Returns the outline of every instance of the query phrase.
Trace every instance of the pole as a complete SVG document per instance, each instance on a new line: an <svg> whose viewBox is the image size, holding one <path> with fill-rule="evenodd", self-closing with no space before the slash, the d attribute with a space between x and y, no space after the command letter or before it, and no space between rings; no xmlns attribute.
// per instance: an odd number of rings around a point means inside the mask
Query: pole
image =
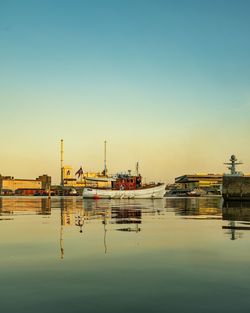
<svg viewBox="0 0 250 313"><path fill-rule="evenodd" d="M51 199L51 186L49 186L48 193L48 199Z"/></svg>
<svg viewBox="0 0 250 313"><path fill-rule="evenodd" d="M64 154L64 143L62 138L61 141L61 186L65 185L64 184L63 177L63 168Z"/></svg>
<svg viewBox="0 0 250 313"><path fill-rule="evenodd" d="M140 175L139 174L139 162L137 162L136 165L136 176Z"/></svg>
<svg viewBox="0 0 250 313"><path fill-rule="evenodd" d="M107 170L106 157L106 143L107 143L105 139L104 144L104 173L105 177L107 174Z"/></svg>

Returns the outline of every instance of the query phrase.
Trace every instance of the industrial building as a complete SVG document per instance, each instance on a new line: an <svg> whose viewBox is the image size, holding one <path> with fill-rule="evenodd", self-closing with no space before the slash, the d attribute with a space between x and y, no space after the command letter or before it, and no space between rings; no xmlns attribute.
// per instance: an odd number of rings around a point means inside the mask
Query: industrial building
<svg viewBox="0 0 250 313"><path fill-rule="evenodd" d="M186 174L175 178L175 183L179 188L192 190L197 188L198 189L212 190L211 189L219 190L221 189L222 181L222 174L210 174L199 173L195 174Z"/></svg>
<svg viewBox="0 0 250 313"><path fill-rule="evenodd" d="M37 191L41 191L43 190L45 191L49 189L51 185L51 177L47 175L42 175L35 179L17 179L12 176L4 176L0 175L0 194L5 195L17 193L18 194L24 194L28 195L33 194Z"/></svg>
<svg viewBox="0 0 250 313"><path fill-rule="evenodd" d="M62 166L62 180L64 189L73 187L74 188L82 188L88 186L93 188L96 187L107 188L111 187L111 182L106 179L102 174L103 173L92 172L88 172L82 173L77 179L75 174L74 173L72 166Z"/></svg>

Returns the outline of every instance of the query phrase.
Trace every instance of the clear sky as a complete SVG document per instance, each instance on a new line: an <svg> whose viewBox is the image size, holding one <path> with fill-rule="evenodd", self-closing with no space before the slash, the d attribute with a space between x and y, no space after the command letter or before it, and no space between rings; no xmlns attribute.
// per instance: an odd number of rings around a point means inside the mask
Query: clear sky
<svg viewBox="0 0 250 313"><path fill-rule="evenodd" d="M60 138L65 139L65 163L72 165L77 170L81 164L85 170L103 170L103 141L108 140L108 167L111 173L134 168L136 161L140 162L142 175L149 180L173 181L174 177L187 173L203 172L218 173L226 170L223 164L233 152L245 163L240 169L250 173L250 1L213 0L178 0L166 1L156 0L98 0L81 1L45 0L0 0L0 101L1 111L0 136L1 140L0 173L17 177L32 178L44 173L52 175L54 182L58 182L60 174Z"/></svg>

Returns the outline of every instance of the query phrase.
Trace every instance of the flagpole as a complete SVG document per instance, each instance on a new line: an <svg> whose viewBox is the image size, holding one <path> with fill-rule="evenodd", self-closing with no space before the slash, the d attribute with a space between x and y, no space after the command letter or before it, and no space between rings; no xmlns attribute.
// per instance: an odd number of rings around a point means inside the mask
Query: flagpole
<svg viewBox="0 0 250 313"><path fill-rule="evenodd" d="M81 183L83 179L83 169L82 171L81 169L80 179ZM82 167L80 168L82 169Z"/></svg>

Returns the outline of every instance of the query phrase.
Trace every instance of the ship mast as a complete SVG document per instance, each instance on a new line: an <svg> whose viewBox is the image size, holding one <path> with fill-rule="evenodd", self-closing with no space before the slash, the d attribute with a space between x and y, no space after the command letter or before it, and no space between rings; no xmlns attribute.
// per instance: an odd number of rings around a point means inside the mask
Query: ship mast
<svg viewBox="0 0 250 313"><path fill-rule="evenodd" d="M226 165L229 165L228 168L230 170L230 174L233 175L237 175L240 173L236 171L236 165L244 164L241 162L237 162L237 159L235 155L231 155L230 162L223 163Z"/></svg>
<svg viewBox="0 0 250 313"><path fill-rule="evenodd" d="M104 174L106 177L107 173L107 167L106 152L106 143L107 143L105 139L104 144Z"/></svg>

